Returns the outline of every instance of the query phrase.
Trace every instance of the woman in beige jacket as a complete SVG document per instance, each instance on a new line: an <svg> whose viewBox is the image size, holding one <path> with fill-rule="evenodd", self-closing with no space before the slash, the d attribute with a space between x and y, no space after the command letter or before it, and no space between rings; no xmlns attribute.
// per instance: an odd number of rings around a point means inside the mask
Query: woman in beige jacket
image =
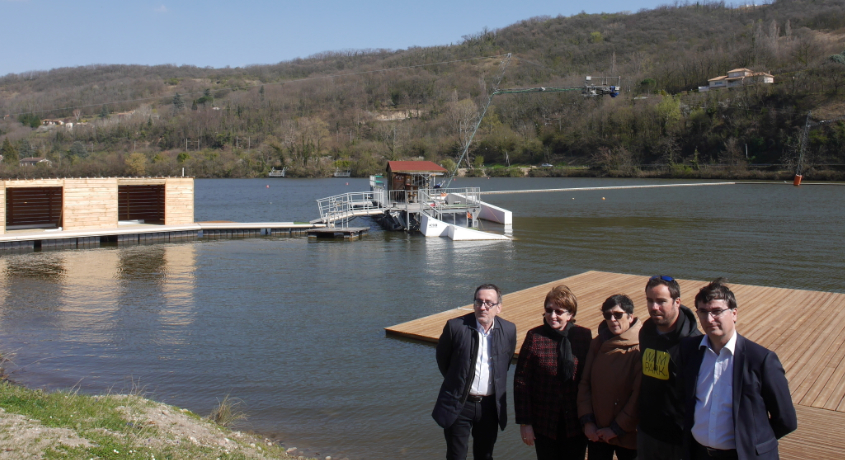
<svg viewBox="0 0 845 460"><path fill-rule="evenodd" d="M608 298L601 307L605 320L598 326L598 336L592 340L578 392L578 415L588 441L588 460L611 460L615 452L618 460L634 460L637 455L637 404L641 375L641 360L638 336L642 324L633 314L634 305L631 299L623 295L615 295Z"/></svg>

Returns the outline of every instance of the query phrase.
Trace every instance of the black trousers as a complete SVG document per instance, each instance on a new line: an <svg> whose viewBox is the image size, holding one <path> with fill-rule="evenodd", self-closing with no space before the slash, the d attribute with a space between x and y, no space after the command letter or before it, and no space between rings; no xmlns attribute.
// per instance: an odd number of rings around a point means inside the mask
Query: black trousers
<svg viewBox="0 0 845 460"><path fill-rule="evenodd" d="M535 432L535 448L538 460L584 460L587 446L587 438L582 434L571 437L566 437L564 433L560 433L557 439L552 439Z"/></svg>
<svg viewBox="0 0 845 460"><path fill-rule="evenodd" d="M637 460L637 450L629 449L619 446L613 445L603 442L594 442L588 441L588 460L612 460L615 453L618 460Z"/></svg>
<svg viewBox="0 0 845 460"><path fill-rule="evenodd" d="M491 460L494 446L498 433L498 417L494 395L484 397L480 402L466 402L461 413L455 422L448 428L444 430L447 447L447 460L465 460L468 452L469 436L473 437L473 456L475 460Z"/></svg>

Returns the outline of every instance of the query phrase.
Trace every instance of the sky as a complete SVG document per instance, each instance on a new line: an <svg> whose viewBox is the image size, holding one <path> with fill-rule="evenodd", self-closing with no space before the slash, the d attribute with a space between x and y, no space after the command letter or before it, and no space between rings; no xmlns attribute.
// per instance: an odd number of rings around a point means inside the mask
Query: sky
<svg viewBox="0 0 845 460"><path fill-rule="evenodd" d="M94 64L169 64L219 67L277 63L322 52L355 49L401 49L460 43L463 36L480 32L486 27L492 31L535 16L568 16L582 12L589 13L635 11L669 3L665 0L609 0L589 2L538 0L509 1L505 0L391 0L239 0L155 0L0 0L0 29L4 38L0 61L0 75Z"/></svg>

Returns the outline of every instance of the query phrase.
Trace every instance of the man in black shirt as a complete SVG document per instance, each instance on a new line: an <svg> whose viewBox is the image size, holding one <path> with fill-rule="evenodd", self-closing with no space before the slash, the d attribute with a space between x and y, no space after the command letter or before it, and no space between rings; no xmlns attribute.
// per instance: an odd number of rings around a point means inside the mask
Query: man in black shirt
<svg viewBox="0 0 845 460"><path fill-rule="evenodd" d="M684 413L684 399L679 384L677 363L680 340L685 337L701 336L693 312L681 304L679 284L671 277L659 275L650 278L645 289L650 318L644 322L639 335L643 374L639 398L640 422L638 428L638 459L643 460L678 460L682 458L682 448Z"/></svg>

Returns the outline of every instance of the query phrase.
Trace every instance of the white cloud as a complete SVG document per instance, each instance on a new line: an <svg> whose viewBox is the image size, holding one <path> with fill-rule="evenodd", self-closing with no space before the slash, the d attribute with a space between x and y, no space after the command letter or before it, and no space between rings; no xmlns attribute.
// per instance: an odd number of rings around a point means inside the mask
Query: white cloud
<svg viewBox="0 0 845 460"><path fill-rule="evenodd" d="M154 11L158 13L167 13L168 11L167 7L165 5L161 5L155 8L154 7Z"/></svg>

